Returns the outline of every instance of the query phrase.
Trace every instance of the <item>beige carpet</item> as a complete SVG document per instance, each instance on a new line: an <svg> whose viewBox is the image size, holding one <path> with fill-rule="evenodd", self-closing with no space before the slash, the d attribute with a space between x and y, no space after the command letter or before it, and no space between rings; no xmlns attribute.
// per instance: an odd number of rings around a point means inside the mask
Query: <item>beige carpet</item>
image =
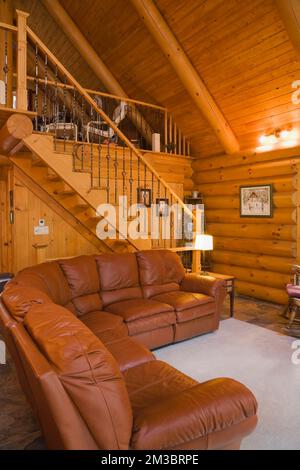
<svg viewBox="0 0 300 470"><path fill-rule="evenodd" d="M258 326L234 319L221 321L220 328L217 332L199 337L174 345L165 347L155 351L156 357L169 363L178 369L201 382L217 377L231 377L243 383L253 391L259 403L259 423L254 433L245 439L243 443L243 449L300 449L300 365L293 365L291 358L293 350L291 346L295 338L285 336Z"/></svg>

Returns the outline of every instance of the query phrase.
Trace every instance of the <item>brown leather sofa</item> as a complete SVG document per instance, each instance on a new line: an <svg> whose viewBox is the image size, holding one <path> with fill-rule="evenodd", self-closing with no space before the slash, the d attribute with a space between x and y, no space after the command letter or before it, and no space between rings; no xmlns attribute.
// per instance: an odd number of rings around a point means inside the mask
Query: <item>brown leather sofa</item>
<svg viewBox="0 0 300 470"><path fill-rule="evenodd" d="M193 274L186 274L177 255L166 250L113 255L83 256L43 264L23 270L7 285L1 298L0 311L0 324L8 347L14 360L21 385L38 418L49 449L238 449L242 438L255 429L257 405L255 398L245 386L231 379L219 378L200 384L167 364L157 360L149 349L217 329L219 322L219 311L225 296L223 282Z"/></svg>

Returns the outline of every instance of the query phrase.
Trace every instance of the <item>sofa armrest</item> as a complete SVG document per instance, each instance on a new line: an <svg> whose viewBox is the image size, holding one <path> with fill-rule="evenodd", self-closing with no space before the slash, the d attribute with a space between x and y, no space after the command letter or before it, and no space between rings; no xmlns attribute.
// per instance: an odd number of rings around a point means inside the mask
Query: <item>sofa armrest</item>
<svg viewBox="0 0 300 470"><path fill-rule="evenodd" d="M190 273L185 275L180 285L180 289L187 292L196 292L204 294L212 297L216 297L220 292L224 291L225 295L225 284L224 280L215 278L211 276L207 275L202 275L194 273Z"/></svg>

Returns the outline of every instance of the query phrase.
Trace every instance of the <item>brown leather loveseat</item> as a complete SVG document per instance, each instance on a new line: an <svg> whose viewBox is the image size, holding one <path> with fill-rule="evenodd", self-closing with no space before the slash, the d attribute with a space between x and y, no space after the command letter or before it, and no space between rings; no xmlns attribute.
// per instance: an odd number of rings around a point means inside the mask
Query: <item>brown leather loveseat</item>
<svg viewBox="0 0 300 470"><path fill-rule="evenodd" d="M225 296L223 282L193 274L186 275L178 256L170 251L158 250L127 254L86 256L46 263L23 270L6 287L1 299L0 312L0 323L7 345L16 364L19 380L39 420L49 449L208 449L239 448L241 440L255 428L257 404L251 392L241 384L231 379L219 378L200 384L165 363L157 360L147 347L152 348L217 329L219 321L219 311Z"/></svg>

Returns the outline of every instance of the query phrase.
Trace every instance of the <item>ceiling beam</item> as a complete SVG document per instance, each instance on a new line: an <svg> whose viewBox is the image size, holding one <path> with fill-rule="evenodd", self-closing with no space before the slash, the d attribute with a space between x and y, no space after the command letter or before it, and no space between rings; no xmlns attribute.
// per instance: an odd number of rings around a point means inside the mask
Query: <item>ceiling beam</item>
<svg viewBox="0 0 300 470"><path fill-rule="evenodd" d="M174 34L162 16L152 0L131 0L140 17L148 29L175 70L177 75L197 106L208 121L226 152L230 154L235 153L239 151L239 144L232 130L204 83L180 45Z"/></svg>
<svg viewBox="0 0 300 470"><path fill-rule="evenodd" d="M289 35L296 49L300 53L300 0L275 0L282 19Z"/></svg>
<svg viewBox="0 0 300 470"><path fill-rule="evenodd" d="M115 95L126 98L130 98L120 84L102 60L64 8L63 8L58 0L42 0L45 7L65 34L100 81L105 87L107 91ZM129 113L129 117L135 126L144 137L148 143L152 144L152 135L153 131L137 108L131 104L131 112Z"/></svg>
<svg viewBox="0 0 300 470"><path fill-rule="evenodd" d="M42 2L56 22L90 67L101 82L109 92L119 96L128 97L125 91L93 48L75 23L66 11L61 5L58 0L42 0Z"/></svg>

